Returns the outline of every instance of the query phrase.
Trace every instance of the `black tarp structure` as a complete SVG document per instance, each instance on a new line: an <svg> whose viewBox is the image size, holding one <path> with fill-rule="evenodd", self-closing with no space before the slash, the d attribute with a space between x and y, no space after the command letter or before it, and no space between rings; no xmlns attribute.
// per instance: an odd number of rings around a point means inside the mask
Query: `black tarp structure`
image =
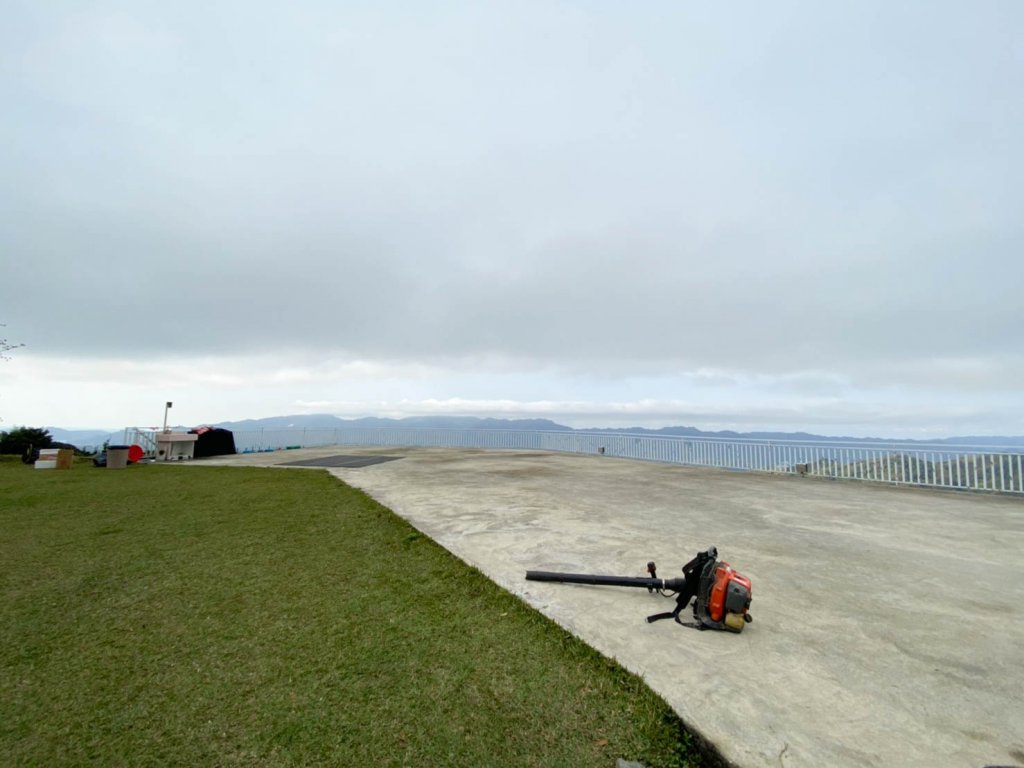
<svg viewBox="0 0 1024 768"><path fill-rule="evenodd" d="M232 455L236 453L236 449L232 432L226 429L204 426L191 429L189 433L198 435L194 450L194 457L198 458L223 455Z"/></svg>

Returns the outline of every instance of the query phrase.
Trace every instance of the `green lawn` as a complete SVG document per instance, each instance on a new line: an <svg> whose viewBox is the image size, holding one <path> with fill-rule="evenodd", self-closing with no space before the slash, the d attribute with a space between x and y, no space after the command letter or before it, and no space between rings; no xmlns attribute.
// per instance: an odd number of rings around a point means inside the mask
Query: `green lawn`
<svg viewBox="0 0 1024 768"><path fill-rule="evenodd" d="M5 766L126 765L544 766L614 766L618 756L660 767L699 762L677 717L639 681L455 558L368 497L321 471L144 465L105 471L80 462L71 471L37 470L6 458L0 462L0 760Z"/></svg>

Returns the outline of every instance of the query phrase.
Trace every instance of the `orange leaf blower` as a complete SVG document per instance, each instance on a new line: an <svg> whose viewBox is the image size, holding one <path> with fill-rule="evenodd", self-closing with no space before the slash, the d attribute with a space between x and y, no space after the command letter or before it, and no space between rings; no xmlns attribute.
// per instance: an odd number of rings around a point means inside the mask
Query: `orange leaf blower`
<svg viewBox="0 0 1024 768"><path fill-rule="evenodd" d="M662 579L657 577L655 564L650 561L646 567L650 577L627 577L564 573L543 571L527 571L525 579L537 581L646 588L666 596L675 596L676 606L673 611L647 616L647 622L670 618L683 625L702 629L719 629L738 633L753 620L749 612L752 594L751 581L732 568L727 562L717 559L717 548L713 546L701 552L682 568L684 578ZM683 622L678 616L692 601L694 622Z"/></svg>

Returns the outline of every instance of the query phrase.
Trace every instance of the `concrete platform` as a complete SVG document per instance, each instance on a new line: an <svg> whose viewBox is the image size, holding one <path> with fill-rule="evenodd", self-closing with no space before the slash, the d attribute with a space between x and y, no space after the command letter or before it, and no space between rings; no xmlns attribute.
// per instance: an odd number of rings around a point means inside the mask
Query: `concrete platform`
<svg viewBox="0 0 1024 768"><path fill-rule="evenodd" d="M698 732L737 766L1024 766L1024 500L1013 498L690 468L607 458L531 452L388 448L386 454L403 458L378 465L328 470L381 502L469 563L644 679ZM740 635L688 629L671 622L644 623L647 614L671 609L673 602L642 590L526 582L527 568L642 576L648 559L657 561L660 577L676 576L681 565L710 544L753 582L752 623ZM332 454L380 454L383 450L334 447L206 460L194 464L268 465Z"/></svg>

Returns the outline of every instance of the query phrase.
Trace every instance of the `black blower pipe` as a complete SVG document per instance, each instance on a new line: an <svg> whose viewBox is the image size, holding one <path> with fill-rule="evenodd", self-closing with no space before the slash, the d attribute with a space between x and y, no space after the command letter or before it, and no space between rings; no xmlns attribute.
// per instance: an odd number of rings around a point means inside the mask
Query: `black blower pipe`
<svg viewBox="0 0 1024 768"><path fill-rule="evenodd" d="M627 577L566 573L530 570L526 574L526 579L530 580L546 582L571 583L593 585L645 588L649 590L680 591L686 582L685 578L664 579L653 577Z"/></svg>

